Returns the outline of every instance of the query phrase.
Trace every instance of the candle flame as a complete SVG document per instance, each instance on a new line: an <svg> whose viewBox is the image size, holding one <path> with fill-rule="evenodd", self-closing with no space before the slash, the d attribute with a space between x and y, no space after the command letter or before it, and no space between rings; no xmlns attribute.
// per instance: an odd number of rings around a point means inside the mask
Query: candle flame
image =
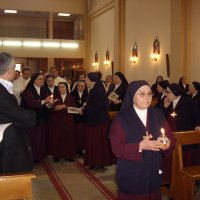
<svg viewBox="0 0 200 200"><path fill-rule="evenodd" d="M164 128L160 128L162 129L160 130L163 136L165 133L165 132Z"/></svg>

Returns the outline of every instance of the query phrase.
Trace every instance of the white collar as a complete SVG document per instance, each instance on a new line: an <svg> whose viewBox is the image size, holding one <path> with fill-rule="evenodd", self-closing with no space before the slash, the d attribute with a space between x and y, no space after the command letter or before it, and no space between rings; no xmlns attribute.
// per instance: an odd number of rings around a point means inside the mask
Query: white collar
<svg viewBox="0 0 200 200"><path fill-rule="evenodd" d="M34 84L33 84L38 94L39 96L40 94L40 87L39 87Z"/></svg>
<svg viewBox="0 0 200 200"><path fill-rule="evenodd" d="M82 96L83 92L80 92L78 91L79 96Z"/></svg>
<svg viewBox="0 0 200 200"><path fill-rule="evenodd" d="M174 110L179 101L181 97L182 96L178 96L177 99L173 100L173 108Z"/></svg>
<svg viewBox="0 0 200 200"><path fill-rule="evenodd" d="M138 116L146 128L147 113L147 108L142 110L138 108L134 105L133 106Z"/></svg>
<svg viewBox="0 0 200 200"><path fill-rule="evenodd" d="M12 87L13 89L13 83L7 80L0 78L0 82L6 89L10 94L13 94Z"/></svg>
<svg viewBox="0 0 200 200"><path fill-rule="evenodd" d="M63 102L64 102L67 95L67 93L63 94L61 94L61 95Z"/></svg>
<svg viewBox="0 0 200 200"><path fill-rule="evenodd" d="M122 82L116 85L115 86L114 91L120 86Z"/></svg>
<svg viewBox="0 0 200 200"><path fill-rule="evenodd" d="M192 98L197 95L198 92L197 92L193 94L192 97Z"/></svg>

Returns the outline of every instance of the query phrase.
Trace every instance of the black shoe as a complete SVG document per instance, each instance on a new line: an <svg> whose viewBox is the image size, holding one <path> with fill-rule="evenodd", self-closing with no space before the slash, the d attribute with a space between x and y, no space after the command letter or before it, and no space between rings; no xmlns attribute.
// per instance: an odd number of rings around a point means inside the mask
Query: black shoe
<svg viewBox="0 0 200 200"><path fill-rule="evenodd" d="M85 154L80 150L79 152L78 150L78 155L80 156L84 156Z"/></svg>
<svg viewBox="0 0 200 200"><path fill-rule="evenodd" d="M98 170L99 168L99 166L96 166L92 169L94 170Z"/></svg>
<svg viewBox="0 0 200 200"><path fill-rule="evenodd" d="M39 160L34 160L33 162L36 164L42 162Z"/></svg>
<svg viewBox="0 0 200 200"><path fill-rule="evenodd" d="M90 170L92 170L96 168L96 166L93 166L89 167Z"/></svg>
<svg viewBox="0 0 200 200"><path fill-rule="evenodd" d="M95 171L101 168L98 166L93 166L88 168L91 170L95 170Z"/></svg>
<svg viewBox="0 0 200 200"><path fill-rule="evenodd" d="M99 170L100 169L104 170L106 168L102 166L99 166Z"/></svg>
<svg viewBox="0 0 200 200"><path fill-rule="evenodd" d="M69 162L74 162L75 160L71 158L67 159L64 159Z"/></svg>
<svg viewBox="0 0 200 200"><path fill-rule="evenodd" d="M58 158L54 158L54 162L59 162L59 159Z"/></svg>

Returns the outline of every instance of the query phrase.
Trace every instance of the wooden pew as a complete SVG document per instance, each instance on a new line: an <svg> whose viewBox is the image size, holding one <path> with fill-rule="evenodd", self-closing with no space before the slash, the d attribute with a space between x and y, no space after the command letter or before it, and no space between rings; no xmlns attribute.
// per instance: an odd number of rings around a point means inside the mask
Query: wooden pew
<svg viewBox="0 0 200 200"><path fill-rule="evenodd" d="M175 137L177 141L175 149L173 152L172 169L172 181L170 187L170 197L174 200L194 200L195 181L200 180L200 166L183 167L183 161L182 146L185 145L196 144L200 144L200 132L196 131L187 131L183 132L174 132L174 137Z"/></svg>
<svg viewBox="0 0 200 200"><path fill-rule="evenodd" d="M36 178L37 177L33 174L29 173L25 174L10 174L0 175L0 199L3 200L32 200L32 178Z"/></svg>

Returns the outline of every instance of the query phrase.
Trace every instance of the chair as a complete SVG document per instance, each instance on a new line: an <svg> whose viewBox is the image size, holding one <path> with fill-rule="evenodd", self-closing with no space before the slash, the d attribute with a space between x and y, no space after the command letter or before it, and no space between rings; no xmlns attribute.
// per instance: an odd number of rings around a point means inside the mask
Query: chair
<svg viewBox="0 0 200 200"><path fill-rule="evenodd" d="M172 179L170 187L170 197L174 200L194 200L195 192L195 181L200 180L200 166L183 167L183 159L182 146L185 145L196 144L200 144L200 133L197 131L186 131L184 132L174 132L174 137L175 137L177 141L175 149L173 152L172 165Z"/></svg>
<svg viewBox="0 0 200 200"><path fill-rule="evenodd" d="M32 200L32 178L33 178L37 177L33 174L6 174L0 176L0 199L5 200L12 200L16 199L21 200L19 199L28 200Z"/></svg>

